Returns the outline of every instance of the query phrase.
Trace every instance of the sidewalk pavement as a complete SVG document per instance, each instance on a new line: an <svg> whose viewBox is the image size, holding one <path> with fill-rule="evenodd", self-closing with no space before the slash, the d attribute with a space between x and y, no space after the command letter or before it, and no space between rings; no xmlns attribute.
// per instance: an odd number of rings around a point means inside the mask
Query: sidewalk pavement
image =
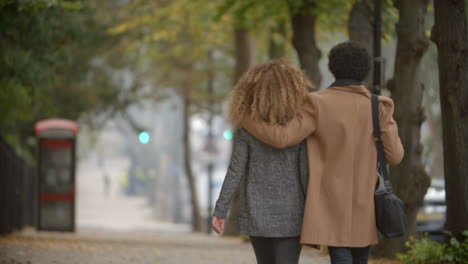
<svg viewBox="0 0 468 264"><path fill-rule="evenodd" d="M256 263L252 248L249 242L244 242L239 238L228 238L196 233L178 234L138 232L100 232L80 231L75 233L38 232L31 230L21 232L6 236L0 237L0 264L86 264L90 263L119 264L137 263L142 264L154 263L175 264L250 264ZM317 250L304 247L301 256L300 264L322 264L329 263L328 257L322 255Z"/></svg>
<svg viewBox="0 0 468 264"><path fill-rule="evenodd" d="M154 216L152 209L147 203L145 197L129 197L122 194L117 183L118 175L127 170L129 165L127 160L118 157L106 158L105 167L99 168L92 159L84 160L79 163L77 182L77 198L76 233L40 232L32 230L27 230L6 236L0 236L0 264L127 264L131 263L146 264L152 263L175 264L252 264L256 263L250 243L244 242L239 238L228 238L198 233L190 233L190 224L177 224L159 221ZM316 264L329 263L328 257L320 255L319 251L304 247L300 264ZM112 183L107 196L102 179L103 173L108 174Z"/></svg>

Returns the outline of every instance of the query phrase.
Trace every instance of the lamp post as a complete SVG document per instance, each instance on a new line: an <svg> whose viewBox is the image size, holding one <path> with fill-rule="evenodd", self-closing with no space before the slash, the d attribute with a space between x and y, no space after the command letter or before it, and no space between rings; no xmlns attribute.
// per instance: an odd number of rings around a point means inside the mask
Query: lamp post
<svg viewBox="0 0 468 264"><path fill-rule="evenodd" d="M208 155L207 164L206 171L207 169L207 191L208 195L207 199L207 233L209 234L211 231L211 226L213 206L212 204L213 198L212 193L213 181L214 161L215 155L217 151L213 130L214 106L214 74L212 70L213 69L209 69L208 76L208 83L207 87L209 99L209 114L207 122L208 131L206 144L205 149ZM209 57L210 63L212 57L210 52ZM211 62L210 65L211 68Z"/></svg>
<svg viewBox="0 0 468 264"><path fill-rule="evenodd" d="M376 94L381 94L381 83L382 79L381 70L381 66L383 62L383 59L381 55L381 39L382 9L381 0L374 0L374 35L373 44L374 64L374 68L373 85L372 92Z"/></svg>
<svg viewBox="0 0 468 264"><path fill-rule="evenodd" d="M207 172L207 195L208 193L207 200L207 228L208 235L211 231L211 226L213 206L212 203L213 197L212 192L213 186L212 181L213 183L214 160L214 154L216 153L215 148L214 137L212 131L212 116L210 113L210 117L208 121L209 125L209 131L207 137L207 149L208 153L207 166L206 168Z"/></svg>

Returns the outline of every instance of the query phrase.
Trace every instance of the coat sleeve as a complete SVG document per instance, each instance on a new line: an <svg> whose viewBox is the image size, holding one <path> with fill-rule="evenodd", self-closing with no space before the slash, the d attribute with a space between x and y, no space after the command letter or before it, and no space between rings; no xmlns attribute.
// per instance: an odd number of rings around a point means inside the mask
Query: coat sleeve
<svg viewBox="0 0 468 264"><path fill-rule="evenodd" d="M396 122L393 118L394 108L394 104L392 99L384 96L379 96L380 107L379 112L379 116L381 131L381 137L383 142L385 155L386 160L388 164L392 165L396 165L400 163L403 158L404 154L404 149L399 136L398 131L398 127Z"/></svg>
<svg viewBox="0 0 468 264"><path fill-rule="evenodd" d="M269 124L263 121L247 119L242 122L241 126L261 141L276 148L284 148L296 145L306 138L315 131L316 125L316 108L310 95L307 105L305 104L299 115L293 119L284 126Z"/></svg>
<svg viewBox="0 0 468 264"><path fill-rule="evenodd" d="M245 134L239 129L234 136L233 149L230 164L227 171L218 200L217 200L213 215L222 218L226 218L228 210L232 201L234 195L239 185L244 174L245 176L248 160L249 152L248 143Z"/></svg>

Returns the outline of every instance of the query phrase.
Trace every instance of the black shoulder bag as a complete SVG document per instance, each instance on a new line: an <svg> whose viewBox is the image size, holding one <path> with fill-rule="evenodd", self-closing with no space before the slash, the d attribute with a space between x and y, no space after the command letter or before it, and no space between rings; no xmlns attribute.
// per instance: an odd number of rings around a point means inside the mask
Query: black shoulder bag
<svg viewBox="0 0 468 264"><path fill-rule="evenodd" d="M374 196L375 204L375 212L377 228L385 237L389 238L402 237L405 231L405 216L403 204L397 196L393 194L390 182L388 176L387 166L384 154L383 142L382 141L379 121L378 96L374 94L371 94L372 115L373 121L373 134L377 150L377 173L378 181Z"/></svg>

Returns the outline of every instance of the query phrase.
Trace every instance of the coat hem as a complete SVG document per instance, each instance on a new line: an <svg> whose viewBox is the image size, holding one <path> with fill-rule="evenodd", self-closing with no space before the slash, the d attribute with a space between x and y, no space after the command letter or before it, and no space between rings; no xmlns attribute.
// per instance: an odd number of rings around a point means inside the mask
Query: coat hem
<svg viewBox="0 0 468 264"><path fill-rule="evenodd" d="M238 233L241 234L249 236L260 237L282 238L291 237L300 237L300 233L276 233L258 232L251 232L243 230L239 230Z"/></svg>
<svg viewBox="0 0 468 264"><path fill-rule="evenodd" d="M342 247L365 247L378 244L378 241L374 241L357 243L353 243L347 242L339 243L327 241L315 240L302 240L299 242L303 245L312 246L322 245L323 246Z"/></svg>

